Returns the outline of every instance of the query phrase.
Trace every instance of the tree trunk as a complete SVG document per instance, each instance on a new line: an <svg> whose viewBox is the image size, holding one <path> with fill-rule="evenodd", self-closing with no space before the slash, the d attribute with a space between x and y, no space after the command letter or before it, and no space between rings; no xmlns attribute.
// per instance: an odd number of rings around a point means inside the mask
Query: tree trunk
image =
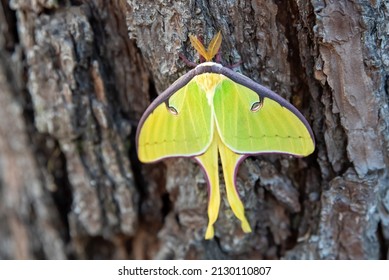
<svg viewBox="0 0 389 280"><path fill-rule="evenodd" d="M263 1L145 0L49 1L2 0L0 8L0 105L0 259L293 259L388 259L389 229L389 116L388 99L389 47L388 38L389 4L385 1L296 1ZM278 155L267 155L248 158L240 167L237 178L238 188L254 233L244 235L226 200L223 181L221 185L222 205L215 227L215 238L205 242L204 234L207 223L207 185L202 169L189 159L170 159L157 164L143 165L137 159L134 143L137 123L149 102L189 69L179 57L180 52L193 62L199 58L188 41L188 34L201 36L206 43L219 29L223 36L221 54L223 65L241 63L236 70L277 92L296 106L307 118L314 130L317 150L311 156L299 159Z"/></svg>

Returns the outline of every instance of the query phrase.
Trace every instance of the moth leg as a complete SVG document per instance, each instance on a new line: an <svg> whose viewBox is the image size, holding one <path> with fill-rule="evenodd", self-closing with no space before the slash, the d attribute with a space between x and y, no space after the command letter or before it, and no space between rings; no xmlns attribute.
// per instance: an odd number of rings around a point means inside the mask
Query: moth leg
<svg viewBox="0 0 389 280"><path fill-rule="evenodd" d="M198 66L198 64L189 60L188 58L183 55L184 54L179 53L178 55L183 61L187 66L194 68L197 66Z"/></svg>

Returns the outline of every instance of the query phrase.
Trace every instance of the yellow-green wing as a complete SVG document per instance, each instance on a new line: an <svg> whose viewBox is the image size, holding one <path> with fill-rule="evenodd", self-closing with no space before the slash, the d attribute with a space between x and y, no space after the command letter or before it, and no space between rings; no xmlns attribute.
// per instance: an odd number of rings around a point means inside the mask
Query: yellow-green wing
<svg viewBox="0 0 389 280"><path fill-rule="evenodd" d="M213 125L211 108L208 102L204 91L198 85L195 80L192 80L169 96L161 96L153 102L145 113L140 122L137 133L137 148L140 161L145 162L153 162L168 157L182 156L187 157L196 156L202 154L209 146L211 142L213 134Z"/></svg>
<svg viewBox="0 0 389 280"><path fill-rule="evenodd" d="M314 149L314 142L311 130L308 124L302 115L288 102L269 90L259 86L259 90L255 91L226 77L215 89L213 103L218 131L223 142L233 151L240 154L252 154L272 152L277 153L285 153L300 156L306 156L312 153ZM251 85L255 83L250 80Z"/></svg>

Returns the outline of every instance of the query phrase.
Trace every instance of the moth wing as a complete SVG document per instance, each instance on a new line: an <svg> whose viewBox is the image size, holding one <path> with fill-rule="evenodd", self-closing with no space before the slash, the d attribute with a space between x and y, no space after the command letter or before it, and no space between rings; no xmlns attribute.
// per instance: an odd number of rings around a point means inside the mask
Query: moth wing
<svg viewBox="0 0 389 280"><path fill-rule="evenodd" d="M312 131L304 117L298 111L294 106L273 92L259 85L256 91L242 84L236 82L226 77L219 84L216 88L213 101L217 126L221 138L225 145L235 152L241 154L278 153L284 153L299 156L306 156L310 154L314 151L314 143ZM250 80L251 85L255 82Z"/></svg>
<svg viewBox="0 0 389 280"><path fill-rule="evenodd" d="M211 143L213 132L212 112L204 91L197 83L194 78L185 85L169 96L163 96L163 94L152 103L146 111L139 124L137 134L137 150L140 161L145 162L152 162L169 157L190 157L199 155L205 152Z"/></svg>

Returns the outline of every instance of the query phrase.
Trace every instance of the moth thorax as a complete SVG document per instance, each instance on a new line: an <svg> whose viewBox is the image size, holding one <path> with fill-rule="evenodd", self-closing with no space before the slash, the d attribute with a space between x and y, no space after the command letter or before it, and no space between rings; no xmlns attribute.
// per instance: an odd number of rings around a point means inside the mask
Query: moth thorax
<svg viewBox="0 0 389 280"><path fill-rule="evenodd" d="M222 75L213 73L205 73L197 76L196 75L196 79L199 86L200 85L206 93L207 95L207 97L212 98L214 93L215 88L221 81L224 77Z"/></svg>

